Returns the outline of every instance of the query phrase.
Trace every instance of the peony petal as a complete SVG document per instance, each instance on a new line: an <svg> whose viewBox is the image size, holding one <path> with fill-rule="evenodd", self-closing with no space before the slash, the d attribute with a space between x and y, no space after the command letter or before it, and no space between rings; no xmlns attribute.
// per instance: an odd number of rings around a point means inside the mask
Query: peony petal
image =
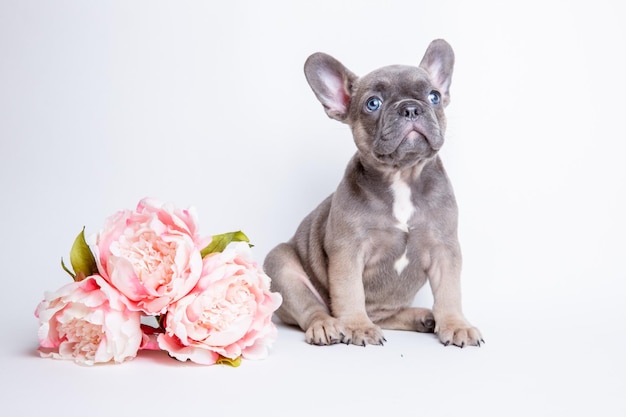
<svg viewBox="0 0 626 417"><path fill-rule="evenodd" d="M242 355L245 359L254 360L261 360L267 358L269 354L269 350L270 344L264 340L258 338L255 343L251 346L250 346L243 350Z"/></svg>
<svg viewBox="0 0 626 417"><path fill-rule="evenodd" d="M160 333L146 333L145 330L142 337L142 341L139 348L141 350L161 350L157 340Z"/></svg>
<svg viewBox="0 0 626 417"><path fill-rule="evenodd" d="M219 354L210 350L193 346L182 346L179 342L177 338L173 338L165 334L161 334L158 338L159 346L173 357L183 362L189 360L196 363L206 365L214 365L219 358Z"/></svg>
<svg viewBox="0 0 626 417"><path fill-rule="evenodd" d="M242 317L235 322L232 322L230 328L211 333L204 341L207 345L218 347L227 346L235 343L244 337L248 331L252 322L252 317Z"/></svg>
<svg viewBox="0 0 626 417"><path fill-rule="evenodd" d="M124 258L111 256L108 262L108 269L112 272L110 276L110 282L115 287L130 300L135 301L142 299L146 294L145 288L139 280L135 272L132 264L128 259Z"/></svg>

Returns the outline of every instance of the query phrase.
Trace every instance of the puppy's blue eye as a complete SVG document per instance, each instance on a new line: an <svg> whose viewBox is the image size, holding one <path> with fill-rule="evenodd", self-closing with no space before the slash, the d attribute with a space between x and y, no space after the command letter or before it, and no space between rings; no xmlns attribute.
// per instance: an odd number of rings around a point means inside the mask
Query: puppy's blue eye
<svg viewBox="0 0 626 417"><path fill-rule="evenodd" d="M431 104L436 105L440 104L441 100L441 96L439 92L433 90L429 93L428 98Z"/></svg>
<svg viewBox="0 0 626 417"><path fill-rule="evenodd" d="M366 105L366 109L371 112L375 112L376 111L380 108L382 104L382 100L377 97L372 97L367 100Z"/></svg>

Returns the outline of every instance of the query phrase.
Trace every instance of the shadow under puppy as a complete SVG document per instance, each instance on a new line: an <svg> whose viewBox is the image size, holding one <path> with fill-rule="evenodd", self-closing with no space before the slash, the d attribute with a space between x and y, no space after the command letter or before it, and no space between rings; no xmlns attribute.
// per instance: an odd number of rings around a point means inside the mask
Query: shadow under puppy
<svg viewBox="0 0 626 417"><path fill-rule="evenodd" d="M307 80L329 117L348 124L351 128L357 151L349 163L337 190L303 220L292 239L275 247L266 257L263 268L272 279L272 291L279 291L285 300L276 315L285 323L297 325L306 332L306 342L319 345L341 343L361 345L382 344L385 340L381 328L435 332L444 345L480 345L483 341L480 332L467 321L462 313L460 284L461 254L457 236L457 207L453 191L438 154L443 144L446 125L444 110L450 100L449 90L454 62L454 51L445 40L433 40L418 67L395 65L378 69L359 78L331 56L321 53L310 55L304 67ZM417 291L429 280L434 300L433 310L411 306Z"/></svg>

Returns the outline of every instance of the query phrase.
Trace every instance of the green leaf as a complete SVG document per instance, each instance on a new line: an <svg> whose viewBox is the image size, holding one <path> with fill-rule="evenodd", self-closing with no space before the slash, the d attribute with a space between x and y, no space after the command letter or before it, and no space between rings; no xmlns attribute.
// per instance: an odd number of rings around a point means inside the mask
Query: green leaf
<svg viewBox="0 0 626 417"><path fill-rule="evenodd" d="M76 280L76 276L65 264L63 260L63 258L61 258L61 263L62 269L66 272L71 276L73 280Z"/></svg>
<svg viewBox="0 0 626 417"><path fill-rule="evenodd" d="M98 271L96 261L90 249L85 240L84 231L84 227L76 238L70 252L70 261L75 274L74 279L79 280L97 273Z"/></svg>
<svg viewBox="0 0 626 417"><path fill-rule="evenodd" d="M236 367L240 366L241 362L241 356L238 357L234 359L227 358L223 356L220 355L220 357L216 362L216 364L232 366L230 367Z"/></svg>
<svg viewBox="0 0 626 417"><path fill-rule="evenodd" d="M212 236L212 240L210 244L201 251L202 258L212 253L221 252L232 242L249 242L248 237L241 231L226 233Z"/></svg>

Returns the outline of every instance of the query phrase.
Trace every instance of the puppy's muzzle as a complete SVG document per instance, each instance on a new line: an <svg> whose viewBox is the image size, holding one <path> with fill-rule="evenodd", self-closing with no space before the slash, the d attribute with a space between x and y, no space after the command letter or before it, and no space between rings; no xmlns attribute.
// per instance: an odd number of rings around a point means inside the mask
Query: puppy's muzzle
<svg viewBox="0 0 626 417"><path fill-rule="evenodd" d="M407 99L398 102L390 109L382 120L382 126L380 135L374 143L374 150L378 157L401 157L407 153L418 154L425 157L440 149L443 141L431 110L427 105L416 100Z"/></svg>

